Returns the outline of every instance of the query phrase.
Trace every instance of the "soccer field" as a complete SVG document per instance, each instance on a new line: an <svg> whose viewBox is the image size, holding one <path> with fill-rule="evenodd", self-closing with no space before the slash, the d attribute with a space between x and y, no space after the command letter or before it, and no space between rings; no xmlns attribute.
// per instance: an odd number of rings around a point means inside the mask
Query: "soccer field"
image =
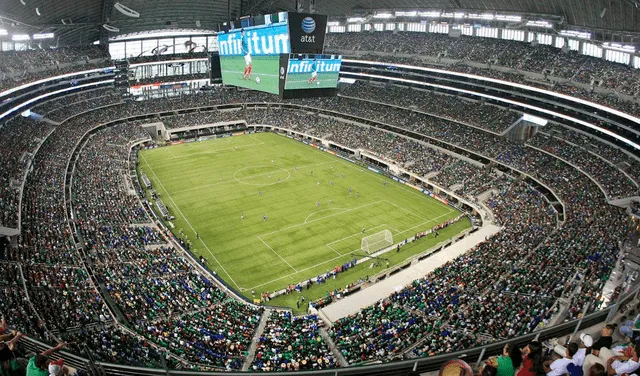
<svg viewBox="0 0 640 376"><path fill-rule="evenodd" d="M335 72L319 72L315 82L310 84L308 82L309 78L311 78L311 73L295 73L297 74L288 73L285 85L285 90L296 89L305 89L336 88L339 78L339 74Z"/></svg>
<svg viewBox="0 0 640 376"><path fill-rule="evenodd" d="M245 66L244 56L222 56L220 59L222 76L224 84L237 86L271 93L275 94L279 94L279 78L278 74L279 68L279 56L254 56L252 59L252 72L250 80L244 80L243 77ZM260 83L255 82L258 76L260 79Z"/></svg>
<svg viewBox="0 0 640 376"><path fill-rule="evenodd" d="M170 146L140 151L140 167L152 181L153 185L172 215L176 216L174 234L183 231L192 243L192 251L208 260L209 267L248 298L254 289L257 297L263 291L273 291L316 276L348 261L366 256L360 249L362 237L386 230L392 231L394 243L457 216L459 212L413 189L344 160L285 137L270 133L260 133ZM457 224L456 233L470 226L466 220ZM356 278L376 271L366 270L352 278ZM393 264L399 263L394 251ZM442 238L455 235L448 231ZM344 279L342 286L353 281Z"/></svg>

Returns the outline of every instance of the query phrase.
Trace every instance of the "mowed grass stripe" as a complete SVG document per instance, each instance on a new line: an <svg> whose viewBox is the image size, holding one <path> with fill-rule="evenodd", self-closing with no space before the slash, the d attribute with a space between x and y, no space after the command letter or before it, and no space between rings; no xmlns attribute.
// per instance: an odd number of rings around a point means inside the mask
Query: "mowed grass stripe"
<svg viewBox="0 0 640 376"><path fill-rule="evenodd" d="M313 277L353 258L358 252L361 236L340 240L358 233L362 228L375 230L366 235L388 228L394 232L403 232L398 241L457 215L457 211L412 189L333 156L282 136L266 133L192 143L142 151L145 161L152 167L158 178L151 174L144 162L141 167L153 181L157 191L164 195L157 187L160 180L185 218L180 217L171 201L163 197L163 201L176 216L176 234L181 228L193 243L193 253L212 259L206 248L197 242L195 232L190 229L187 220L236 283L246 291L260 286L261 291L270 291ZM220 265L210 264L225 279ZM334 251L326 245L333 242ZM268 221L262 221L265 213Z"/></svg>

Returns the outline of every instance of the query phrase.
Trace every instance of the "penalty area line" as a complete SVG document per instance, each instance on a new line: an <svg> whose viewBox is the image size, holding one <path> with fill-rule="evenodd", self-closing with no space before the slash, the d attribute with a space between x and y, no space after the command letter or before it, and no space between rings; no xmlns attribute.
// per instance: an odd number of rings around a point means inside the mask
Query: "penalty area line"
<svg viewBox="0 0 640 376"><path fill-rule="evenodd" d="M298 271L288 262L280 255L267 243L259 236L258 235L258 239L267 247L274 253L291 268L296 272L294 273L298 273Z"/></svg>

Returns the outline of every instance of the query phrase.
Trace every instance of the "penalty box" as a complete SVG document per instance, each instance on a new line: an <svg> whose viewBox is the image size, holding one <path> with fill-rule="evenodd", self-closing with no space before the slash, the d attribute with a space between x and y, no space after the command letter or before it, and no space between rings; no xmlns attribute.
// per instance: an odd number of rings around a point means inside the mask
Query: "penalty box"
<svg viewBox="0 0 640 376"><path fill-rule="evenodd" d="M393 231L394 236L400 231L414 227L416 223L424 222L421 218L399 210L395 204L382 200L351 208L332 208L319 210L308 216L305 222L287 227L267 234L260 235L259 239L267 244L276 253L283 258L297 270L301 270L317 264L325 260L335 260L343 256L347 259L361 253L361 238L386 229ZM403 239L413 234L402 234ZM265 253L271 251L265 245ZM421 231L416 228L415 232Z"/></svg>

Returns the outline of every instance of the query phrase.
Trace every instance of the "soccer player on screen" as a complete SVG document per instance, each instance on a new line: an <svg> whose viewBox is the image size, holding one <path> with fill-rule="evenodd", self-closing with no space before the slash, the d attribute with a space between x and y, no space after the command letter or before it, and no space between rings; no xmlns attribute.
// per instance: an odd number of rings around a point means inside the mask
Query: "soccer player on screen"
<svg viewBox="0 0 640 376"><path fill-rule="evenodd" d="M310 66L311 72L312 70L311 76L308 80L308 85L309 85L315 82L317 78L318 72L318 67L315 57L314 59L311 63Z"/></svg>
<svg viewBox="0 0 640 376"><path fill-rule="evenodd" d="M252 65L252 61L251 56L249 49L249 37L246 36L244 29L241 29L241 42L242 54L244 55L245 63L245 67L243 75L243 80L251 80Z"/></svg>

